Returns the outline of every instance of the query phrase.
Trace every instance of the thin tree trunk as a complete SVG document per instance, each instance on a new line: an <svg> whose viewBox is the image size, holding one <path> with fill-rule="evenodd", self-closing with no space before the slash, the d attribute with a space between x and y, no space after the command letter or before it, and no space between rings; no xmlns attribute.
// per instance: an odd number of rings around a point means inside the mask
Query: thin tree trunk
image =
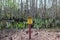
<svg viewBox="0 0 60 40"><path fill-rule="evenodd" d="M46 0L44 0L44 8L43 17L45 20L46 16Z"/></svg>
<svg viewBox="0 0 60 40"><path fill-rule="evenodd" d="M40 9L39 14L40 12L39 17L43 18L42 17L43 13L43 1L42 0L38 1L40 2L39 7Z"/></svg>
<svg viewBox="0 0 60 40"><path fill-rule="evenodd" d="M0 17L1 15L1 0L0 1Z"/></svg>
<svg viewBox="0 0 60 40"><path fill-rule="evenodd" d="M53 15L52 14L53 18L54 19L55 19L57 15L56 12L57 14L56 10L57 12L57 0L53 0L52 5L53 9L52 7L52 11Z"/></svg>
<svg viewBox="0 0 60 40"><path fill-rule="evenodd" d="M32 5L32 0L30 0L30 15L32 15L32 11L31 13L32 7L31 9Z"/></svg>
<svg viewBox="0 0 60 40"><path fill-rule="evenodd" d="M26 18L28 15L28 0L26 0Z"/></svg>
<svg viewBox="0 0 60 40"><path fill-rule="evenodd" d="M37 14L37 1L39 0L36 0L36 12L35 17L36 19L38 15Z"/></svg>
<svg viewBox="0 0 60 40"><path fill-rule="evenodd" d="M23 4L22 0L21 1L21 14L20 17L23 13Z"/></svg>
<svg viewBox="0 0 60 40"><path fill-rule="evenodd" d="M57 17L57 0L56 1L56 19Z"/></svg>

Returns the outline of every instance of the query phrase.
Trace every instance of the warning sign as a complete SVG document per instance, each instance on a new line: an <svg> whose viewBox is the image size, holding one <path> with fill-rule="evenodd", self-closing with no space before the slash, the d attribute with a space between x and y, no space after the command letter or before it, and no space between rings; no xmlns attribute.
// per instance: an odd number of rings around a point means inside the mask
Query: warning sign
<svg viewBox="0 0 60 40"><path fill-rule="evenodd" d="M32 24L33 22L32 17L28 17L27 22L28 24Z"/></svg>

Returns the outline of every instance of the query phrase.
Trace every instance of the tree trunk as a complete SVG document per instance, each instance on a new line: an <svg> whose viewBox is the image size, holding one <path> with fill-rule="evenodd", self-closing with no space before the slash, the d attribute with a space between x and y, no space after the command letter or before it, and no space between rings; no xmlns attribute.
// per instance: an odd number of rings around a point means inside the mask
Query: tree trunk
<svg viewBox="0 0 60 40"><path fill-rule="evenodd" d="M44 0L44 8L43 17L45 20L46 16L46 0Z"/></svg>
<svg viewBox="0 0 60 40"><path fill-rule="evenodd" d="M57 0L53 0L52 3L52 12L53 14L52 15L55 20L57 13Z"/></svg>
<svg viewBox="0 0 60 40"><path fill-rule="evenodd" d="M21 1L21 12L20 17L23 13L23 4L22 0Z"/></svg>
<svg viewBox="0 0 60 40"><path fill-rule="evenodd" d="M40 2L39 7L39 17L42 18L43 12L43 1L42 0L38 1Z"/></svg>

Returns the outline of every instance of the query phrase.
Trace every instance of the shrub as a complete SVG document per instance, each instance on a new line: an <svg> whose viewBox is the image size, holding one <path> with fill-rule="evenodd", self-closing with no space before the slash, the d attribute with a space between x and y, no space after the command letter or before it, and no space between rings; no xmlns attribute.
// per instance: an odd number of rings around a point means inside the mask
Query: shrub
<svg viewBox="0 0 60 40"><path fill-rule="evenodd" d="M37 29L42 28L57 28L55 27L60 26L60 20L50 18L48 19L44 19L46 20L36 18L35 20L34 18L34 24L33 24L35 29L36 27Z"/></svg>
<svg viewBox="0 0 60 40"><path fill-rule="evenodd" d="M45 22L41 19L34 19L34 28L37 28L38 29L42 27L44 23Z"/></svg>

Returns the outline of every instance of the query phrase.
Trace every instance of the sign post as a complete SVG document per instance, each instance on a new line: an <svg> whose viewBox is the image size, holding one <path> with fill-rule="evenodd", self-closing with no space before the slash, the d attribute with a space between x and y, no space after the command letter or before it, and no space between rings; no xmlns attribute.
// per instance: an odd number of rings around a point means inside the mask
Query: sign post
<svg viewBox="0 0 60 40"><path fill-rule="evenodd" d="M29 40L31 39L31 26L33 22L32 19L32 17L28 17L27 21L29 28Z"/></svg>

